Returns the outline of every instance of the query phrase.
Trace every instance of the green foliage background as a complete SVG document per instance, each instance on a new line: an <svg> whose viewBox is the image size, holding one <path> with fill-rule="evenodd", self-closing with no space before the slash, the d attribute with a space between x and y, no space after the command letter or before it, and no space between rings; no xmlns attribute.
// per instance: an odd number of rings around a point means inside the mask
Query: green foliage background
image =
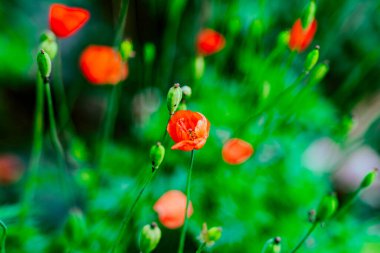
<svg viewBox="0 0 380 253"><path fill-rule="evenodd" d="M210 136L204 148L196 152L192 188L192 200L194 208L186 243L186 252L195 252L202 223L223 227L223 236L212 249L213 252L259 252L267 239L276 236L282 236L284 252L288 252L308 229L307 211L316 207L323 194L335 189L328 174L316 174L301 164L302 154L312 141L322 137L330 137L343 146L347 137L351 109L360 101L379 90L379 57L380 1L358 0L317 1L318 31L312 44L306 52L295 56L294 61L288 48L282 48L269 67L265 68L266 59L276 47L279 33L290 28L295 20L300 16L307 1L291 0L188 1L184 0L160 1L152 0L130 1L125 36L132 39L137 56L129 61L129 77L122 85L122 93L115 132L100 170L94 168L95 152L107 97L112 87L90 85L85 80L78 69L78 59L82 50L89 44L112 44L119 1L82 1L61 1L69 5L90 9L91 18L88 24L73 37L60 41L65 88L75 131L70 131L68 122L59 122L61 136L71 165L69 175L55 168L53 151L47 132L36 197L33 206L33 216L27 228L17 228L18 203L26 178L11 186L0 186L0 217L8 226L7 252L63 252L68 243L63 232L68 210L75 205L84 210L87 226L86 239L74 247L73 252L105 252L113 241L121 221L150 170L149 147L162 137L168 117L165 102L166 90L175 82L193 87L193 95L186 105L190 110L202 112L211 122ZM0 2L0 152L20 154L27 165L31 145L36 68L35 59L39 34L48 27L47 18L50 1L13 0ZM377 211L359 202L349 215L318 228L302 252L379 253L379 234L368 234L368 227L379 223ZM177 189L184 191L189 153L168 150L172 143L168 140L166 157L157 175L139 203L129 228L129 252L137 252L137 235L142 226L158 218L152 208L157 199L168 190ZM321 48L321 61L329 60L330 71L324 80L312 89L306 89L300 96L298 92L289 93L279 102L275 97L293 82L301 72L307 52L317 43ZM197 82L194 78L195 37L201 27L210 27L224 34L227 42L224 50L206 58L206 69L203 78ZM231 136L239 137L253 144L256 152L251 159L239 166L232 166L222 162L221 153L223 142ZM180 230L168 230L161 226L163 236L156 252L175 252L179 239ZM144 62L144 45L149 42L155 44L156 56L152 66ZM269 109L238 132L234 131L250 116L269 103ZM372 141L378 130L379 120L367 134L367 142L378 150L380 143ZM143 98L139 108L148 108L144 115L136 114L136 94ZM270 86L269 96L263 97L264 83Z"/></svg>

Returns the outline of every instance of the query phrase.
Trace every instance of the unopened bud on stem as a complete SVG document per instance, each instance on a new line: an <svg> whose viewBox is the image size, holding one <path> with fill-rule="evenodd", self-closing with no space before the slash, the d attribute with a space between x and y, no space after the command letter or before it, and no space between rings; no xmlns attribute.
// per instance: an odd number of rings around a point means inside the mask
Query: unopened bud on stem
<svg viewBox="0 0 380 253"><path fill-rule="evenodd" d="M179 84L177 83L176 82L169 90L167 96L167 105L169 112L170 115L173 115L176 110L177 109L182 98L182 89L181 89Z"/></svg>
<svg viewBox="0 0 380 253"><path fill-rule="evenodd" d="M51 72L51 60L49 56L45 51L41 49L38 54L37 57L37 62L39 71L41 75L44 80L44 82L47 82L50 76Z"/></svg>
<svg viewBox="0 0 380 253"><path fill-rule="evenodd" d="M316 46L307 56L304 66L305 71L308 72L313 69L317 62L318 62L319 56L319 51L320 47L318 46Z"/></svg>
<svg viewBox="0 0 380 253"><path fill-rule="evenodd" d="M158 144L153 145L150 150L150 159L152 163L152 169L153 171L159 168L164 158L165 154L165 149L163 145L159 142L156 143Z"/></svg>
<svg viewBox="0 0 380 253"><path fill-rule="evenodd" d="M153 251L157 246L160 240L161 236L161 231L157 224L154 222L152 223L144 226L141 232L140 237L139 243L140 251L143 253L149 253Z"/></svg>
<svg viewBox="0 0 380 253"><path fill-rule="evenodd" d="M321 201L317 209L316 218L315 222L323 222L331 217L335 212L338 206L338 201L335 193L332 193L325 196L324 197Z"/></svg>
<svg viewBox="0 0 380 253"><path fill-rule="evenodd" d="M360 185L360 189L363 189L368 187L373 184L373 183L376 179L378 173L378 169L376 168L375 168L364 177Z"/></svg>

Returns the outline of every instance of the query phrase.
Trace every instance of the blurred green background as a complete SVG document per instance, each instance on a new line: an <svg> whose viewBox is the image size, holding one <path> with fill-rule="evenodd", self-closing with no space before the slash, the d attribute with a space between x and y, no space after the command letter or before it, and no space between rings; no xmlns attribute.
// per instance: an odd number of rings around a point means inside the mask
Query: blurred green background
<svg viewBox="0 0 380 253"><path fill-rule="evenodd" d="M129 76L122 84L122 92L114 135L107 149L107 157L99 170L94 170L95 150L111 86L93 86L85 80L78 67L80 52L89 44L112 45L120 1L60 1L71 6L80 6L91 11L91 19L77 34L59 42L62 57L63 77L72 123L58 121L60 137L63 142L70 166L69 175L55 168L54 155L47 131L30 227L20 230L16 227L19 202L27 174L16 183L0 185L0 217L8 226L7 252L64 252L67 242L63 234L68 210L74 206L83 210L87 225L86 238L75 247L74 252L105 252L113 241L120 223L150 168L149 147L162 137L168 117L165 102L167 90L175 82L193 87L193 96L187 103L188 109L202 113L212 122L210 136L205 147L196 153L192 186L192 200L194 208L186 243L186 252L195 252L202 223L223 227L223 236L211 250L215 252L259 252L268 238L282 236L284 252L289 252L308 228L307 211L316 207L323 194L335 190L341 200L354 189L352 185L374 166L379 166L380 134L379 103L380 43L380 2L375 0L319 0L317 14L318 30L311 46L292 60L290 51L284 47L267 69L264 62L277 46L277 38L281 31L289 29L301 14L308 1L290 0L185 1L130 0L125 37L132 40L136 56L129 60ZM41 32L48 28L48 12L51 1L12 0L0 2L0 154L17 154L27 167L32 141L36 70L35 58ZM378 178L376 184L351 208L350 213L317 229L300 252L380 253L380 184ZM157 199L168 190L177 189L184 191L189 153L167 149L167 154L159 172L138 205L129 228L129 252L137 252L137 235L142 226L158 218L152 207ZM274 98L294 81L301 72L306 55L316 45L320 45L320 62L329 61L330 72L316 87L287 94L279 103ZM195 38L198 32L205 27L213 28L226 36L226 47L220 52L205 58L206 66L204 76L199 80L194 79ZM255 150L253 157L241 166L230 166L221 159L222 144L230 137L239 137L251 143ZM156 252L175 252L181 230L169 230L160 225L164 233ZM236 134L236 129L259 108L268 104L270 108ZM146 43L154 44L156 54L152 64L146 63ZM312 149L317 140L328 140L316 148ZM54 101L61 99L53 94Z"/></svg>

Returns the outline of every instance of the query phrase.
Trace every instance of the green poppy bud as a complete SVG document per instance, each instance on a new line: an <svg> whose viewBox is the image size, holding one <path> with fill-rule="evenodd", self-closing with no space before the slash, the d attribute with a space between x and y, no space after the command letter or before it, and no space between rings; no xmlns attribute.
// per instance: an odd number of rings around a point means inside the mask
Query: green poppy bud
<svg viewBox="0 0 380 253"><path fill-rule="evenodd" d="M141 232L140 237L139 243L140 251L143 253L149 253L153 251L155 249L159 242L161 237L161 231L157 224L154 222L152 223L144 226Z"/></svg>
<svg viewBox="0 0 380 253"><path fill-rule="evenodd" d="M307 5L302 17L302 24L303 28L305 28L309 26L312 22L314 20L317 7L315 1L316 0L310 0L309 4Z"/></svg>
<svg viewBox="0 0 380 253"><path fill-rule="evenodd" d="M368 173L363 179L360 185L360 188L363 189L368 187L375 181L377 176L378 170L376 167L375 169Z"/></svg>
<svg viewBox="0 0 380 253"><path fill-rule="evenodd" d="M48 54L51 60L53 60L57 54L58 50L58 45L56 41L54 40L46 40L42 42L41 42L39 46L40 50L42 49L43 50Z"/></svg>
<svg viewBox="0 0 380 253"><path fill-rule="evenodd" d="M152 169L153 171L159 168L164 158L165 154L165 149L163 145L162 146L160 142L157 142L157 144L153 145L150 150L150 157L152 164Z"/></svg>
<svg viewBox="0 0 380 253"><path fill-rule="evenodd" d="M204 57L202 56L197 56L195 59L195 63L194 61L195 67L194 65L195 69L195 78L198 80L202 77L204 73L205 65Z"/></svg>
<svg viewBox="0 0 380 253"><path fill-rule="evenodd" d="M82 242L85 237L87 229L87 227L85 219L81 210L77 208L72 208L69 212L69 214L66 223L64 227L64 231L65 237L70 243L79 244Z"/></svg>
<svg viewBox="0 0 380 253"><path fill-rule="evenodd" d="M214 242L218 241L221 238L222 234L222 227L213 227L208 230L208 236L209 240Z"/></svg>
<svg viewBox="0 0 380 253"><path fill-rule="evenodd" d="M52 31L48 30L44 31L40 36L40 42L43 42L47 40L54 41L56 40L56 37Z"/></svg>
<svg viewBox="0 0 380 253"><path fill-rule="evenodd" d="M233 17L235 18L230 19L228 23L228 27L229 31L233 37L234 36L241 30L241 22L238 17Z"/></svg>
<svg viewBox="0 0 380 253"><path fill-rule="evenodd" d="M52 67L51 65L51 61L49 56L44 50L40 50L37 56L37 60L38 66L39 71L45 82L47 81L50 76Z"/></svg>
<svg viewBox="0 0 380 253"><path fill-rule="evenodd" d="M334 214L336 210L338 205L338 201L335 193L331 193L333 194L326 195L321 201L317 209L316 217L316 221L318 222L322 222L328 219Z"/></svg>
<svg viewBox="0 0 380 253"><path fill-rule="evenodd" d="M173 115L180 103L182 98L182 89L181 89L179 84L177 83L176 82L169 90L167 96L167 105L170 115Z"/></svg>
<svg viewBox="0 0 380 253"><path fill-rule="evenodd" d="M315 84L321 81L325 76L329 70L329 67L327 63L321 63L316 65L310 75L310 83Z"/></svg>
<svg viewBox="0 0 380 253"><path fill-rule="evenodd" d="M130 58L134 56L133 45L131 41L127 39L122 42L120 46L120 52L123 60L126 61Z"/></svg>
<svg viewBox="0 0 380 253"><path fill-rule="evenodd" d="M250 31L251 36L253 36L255 38L261 37L263 33L264 30L263 23L260 19L254 19L250 25L249 29Z"/></svg>
<svg viewBox="0 0 380 253"><path fill-rule="evenodd" d="M209 229L207 228L207 224L205 223L203 223L202 229L201 233L199 237L201 242L206 244L206 246L210 247L215 244L215 242L219 240L221 238L222 234L222 228L220 227L213 227Z"/></svg>
<svg viewBox="0 0 380 253"><path fill-rule="evenodd" d="M313 69L317 62L318 62L319 56L319 51L320 47L318 46L316 46L307 56L304 66L305 71L308 72Z"/></svg>
<svg viewBox="0 0 380 253"><path fill-rule="evenodd" d="M290 39L290 32L288 31L283 31L278 35L277 40L277 45L283 47L287 47Z"/></svg>
<svg viewBox="0 0 380 253"><path fill-rule="evenodd" d="M279 237L275 237L270 239L266 242L262 251L262 253L280 253L281 251L281 238Z"/></svg>
<svg viewBox="0 0 380 253"><path fill-rule="evenodd" d="M156 51L155 45L152 43L148 43L144 44L144 60L146 64L150 64L154 61L155 57Z"/></svg>
<svg viewBox="0 0 380 253"><path fill-rule="evenodd" d="M186 86L183 86L181 87L184 98L189 99L191 97L192 93L192 89L188 86L184 85Z"/></svg>

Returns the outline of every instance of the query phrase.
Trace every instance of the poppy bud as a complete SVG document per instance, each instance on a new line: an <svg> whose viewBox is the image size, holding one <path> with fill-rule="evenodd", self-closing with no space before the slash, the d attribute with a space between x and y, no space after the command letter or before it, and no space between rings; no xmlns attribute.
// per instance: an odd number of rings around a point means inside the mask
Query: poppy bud
<svg viewBox="0 0 380 253"><path fill-rule="evenodd" d="M41 49L38 54L37 57L38 68L42 77L46 80L45 81L50 77L51 71L51 60L48 54L42 49Z"/></svg>
<svg viewBox="0 0 380 253"><path fill-rule="evenodd" d="M376 167L375 169L368 173L363 179L360 185L360 189L363 189L368 187L375 181L377 176L378 170Z"/></svg>
<svg viewBox="0 0 380 253"><path fill-rule="evenodd" d="M165 149L163 145L162 146L160 142L157 142L157 144L153 145L150 150L150 157L152 164L152 169L153 171L157 169L158 169L164 158L165 154Z"/></svg>
<svg viewBox="0 0 380 253"><path fill-rule="evenodd" d="M230 20L228 23L228 28L230 33L234 36L241 30L242 25L241 24L241 20L240 22L239 18L236 17L231 19Z"/></svg>
<svg viewBox="0 0 380 253"><path fill-rule="evenodd" d="M192 89L188 86L184 85L186 86L183 86L181 87L184 98L189 99L191 97L192 93Z"/></svg>
<svg viewBox="0 0 380 253"><path fill-rule="evenodd" d="M328 219L333 215L336 210L338 205L338 201L335 193L331 193L331 194L324 196L324 197L321 201L317 209L316 218L316 222L322 222Z"/></svg>
<svg viewBox="0 0 380 253"><path fill-rule="evenodd" d="M167 105L170 115L173 115L176 110L177 109L182 98L182 89L181 89L179 84L177 83L176 82L169 90L167 96Z"/></svg>
<svg viewBox="0 0 380 253"><path fill-rule="evenodd" d="M314 19L317 7L315 1L316 0L310 0L309 4L307 5L303 15L302 18L302 26L305 28L309 26L312 22Z"/></svg>
<svg viewBox="0 0 380 253"><path fill-rule="evenodd" d="M134 56L133 45L131 41L129 40L125 40L121 43L120 48L120 52L123 60L125 61Z"/></svg>
<svg viewBox="0 0 380 253"><path fill-rule="evenodd" d="M48 40L48 39L40 43L39 48L40 50L44 50L49 56L52 61L55 57L58 51L58 46L56 41L54 40Z"/></svg>
<svg viewBox="0 0 380 253"><path fill-rule="evenodd" d="M316 83L322 80L325 76L329 70L329 67L327 63L321 63L317 65L316 65L313 70L310 77L311 83Z"/></svg>
<svg viewBox="0 0 380 253"><path fill-rule="evenodd" d="M47 30L43 32L40 37L40 42L43 42L47 40L51 41L55 41L56 39L56 35L55 37L54 33L49 30Z"/></svg>
<svg viewBox="0 0 380 253"><path fill-rule="evenodd" d="M278 35L277 40L278 47L279 46L288 46L288 45L290 38L290 32L288 31L283 31Z"/></svg>
<svg viewBox="0 0 380 253"><path fill-rule="evenodd" d="M270 239L266 242L262 251L262 253L280 253L281 251L281 238L279 237L275 237Z"/></svg>
<svg viewBox="0 0 380 253"><path fill-rule="evenodd" d="M155 249L159 242L161 238L161 231L157 224L155 222L151 222L153 223L144 226L141 232L140 237L139 243L140 251L143 253L149 253L153 251Z"/></svg>
<svg viewBox="0 0 380 253"><path fill-rule="evenodd" d="M150 64L154 61L155 57L156 51L155 45L152 43L148 43L144 44L144 60L146 64Z"/></svg>
<svg viewBox="0 0 380 253"><path fill-rule="evenodd" d="M195 59L195 67L194 65L195 69L195 77L196 79L200 79L203 75L204 74L204 70L205 66L204 57L200 55L198 55Z"/></svg>
<svg viewBox="0 0 380 253"><path fill-rule="evenodd" d="M261 37L261 36L263 33L263 22L259 19L254 19L250 25L250 31L251 35L255 38Z"/></svg>
<svg viewBox="0 0 380 253"><path fill-rule="evenodd" d="M81 210L77 208L74 208L70 210L66 223L64 227L64 233L66 238L69 242L73 242L74 244L78 244L82 242L85 237L87 228L86 222L84 218L83 214Z"/></svg>
<svg viewBox="0 0 380 253"><path fill-rule="evenodd" d="M214 245L216 241L217 241L221 238L222 234L222 228L220 227L213 227L209 229L207 228L207 224L205 223L203 223L203 225L201 233L199 237L201 242L206 244L206 245L210 247L210 246Z"/></svg>
<svg viewBox="0 0 380 253"><path fill-rule="evenodd" d="M307 56L304 66L305 71L308 72L312 69L313 69L317 62L318 62L319 56L319 46L316 46Z"/></svg>

